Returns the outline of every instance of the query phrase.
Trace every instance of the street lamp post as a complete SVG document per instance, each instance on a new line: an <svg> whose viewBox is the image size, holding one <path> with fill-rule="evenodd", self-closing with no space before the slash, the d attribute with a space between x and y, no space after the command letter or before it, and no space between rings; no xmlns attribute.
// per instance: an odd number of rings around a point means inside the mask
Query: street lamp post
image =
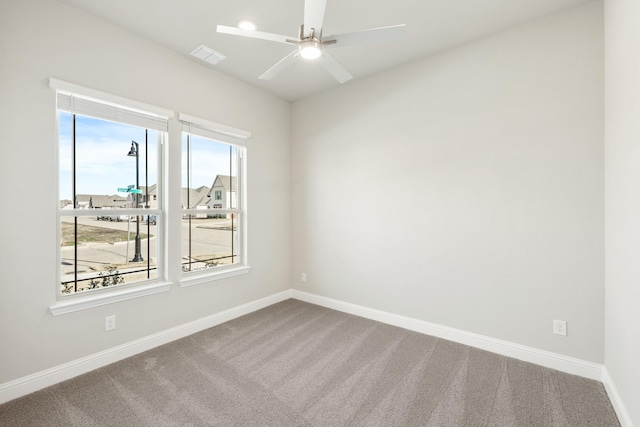
<svg viewBox="0 0 640 427"><path fill-rule="evenodd" d="M139 217L140 216L136 215L136 227L135 248L135 252L134 257L130 262L143 262L144 260L141 254L140 224ZM128 154L128 156L136 158L136 189L139 190L139 144L133 140L132 143L131 148ZM136 209L139 208L139 193L135 193L135 205Z"/></svg>

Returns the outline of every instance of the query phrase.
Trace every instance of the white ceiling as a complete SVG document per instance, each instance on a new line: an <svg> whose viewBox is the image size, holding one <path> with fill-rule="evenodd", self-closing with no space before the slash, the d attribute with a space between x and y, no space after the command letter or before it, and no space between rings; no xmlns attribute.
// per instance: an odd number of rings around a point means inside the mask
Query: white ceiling
<svg viewBox="0 0 640 427"><path fill-rule="evenodd" d="M60 0L173 50L202 65L219 71L292 101L339 85L320 64L298 59L295 64L270 81L258 80L261 74L294 49L287 45L261 40L216 33L216 25L235 26L240 19L248 19L256 22L259 31L270 32L297 37L297 31L303 20L304 0ZM401 42L383 45L333 49L332 55L357 79L502 30L573 7L589 0L327 0L323 31L325 35L407 23L406 39ZM227 59L214 66L193 58L190 54L201 43L225 55Z"/></svg>

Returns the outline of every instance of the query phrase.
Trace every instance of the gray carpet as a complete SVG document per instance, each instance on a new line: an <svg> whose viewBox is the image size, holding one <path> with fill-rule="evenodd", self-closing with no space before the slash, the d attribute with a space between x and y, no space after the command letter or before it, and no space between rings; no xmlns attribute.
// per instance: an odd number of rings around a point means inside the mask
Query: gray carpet
<svg viewBox="0 0 640 427"><path fill-rule="evenodd" d="M0 426L445 426L620 426L602 383L559 372L477 349L294 300L289 300L15 400L0 406Z"/></svg>

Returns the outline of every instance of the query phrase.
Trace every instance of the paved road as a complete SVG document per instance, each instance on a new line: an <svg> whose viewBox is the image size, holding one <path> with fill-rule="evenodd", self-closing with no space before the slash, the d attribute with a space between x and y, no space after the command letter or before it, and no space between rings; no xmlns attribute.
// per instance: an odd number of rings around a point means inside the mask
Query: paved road
<svg viewBox="0 0 640 427"><path fill-rule="evenodd" d="M135 251L134 237L136 232L136 222L121 222L98 221L96 217L91 217L79 217L77 223L107 229L115 229L129 232L132 239L128 242L104 243L87 243L78 246L77 266L78 270L78 279L95 277L97 272L105 270L109 265L115 265L120 273L128 273L124 276L131 280L138 280L146 278L146 267L154 269L156 261L156 244L157 226L140 223L140 234L149 234L150 238L141 239L141 254L144 260L142 263L132 263ZM191 252L192 258L202 254L230 254L231 240L232 234L230 228L231 220L225 219L192 219L190 228L189 221L182 219L182 246L183 262L188 261L189 250L188 245L189 230L191 230ZM61 247L61 273L64 280L73 279L74 265L74 246ZM132 272L144 270L142 274L137 275ZM191 267L204 266L195 263ZM151 270L152 276L155 275L155 270ZM147 249L150 243L150 253Z"/></svg>

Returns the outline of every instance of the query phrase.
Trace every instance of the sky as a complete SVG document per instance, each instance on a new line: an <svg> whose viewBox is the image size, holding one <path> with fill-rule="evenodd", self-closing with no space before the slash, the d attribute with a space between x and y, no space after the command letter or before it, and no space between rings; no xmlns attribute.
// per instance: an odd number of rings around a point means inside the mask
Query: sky
<svg viewBox="0 0 640 427"><path fill-rule="evenodd" d="M126 193L118 193L116 189L136 184L136 158L127 156L133 140L139 143L139 186L145 186L145 163L148 164L148 186L158 183L158 131L148 130L147 142L145 144L145 129L137 127L76 115L76 194L119 195L126 197ZM229 162L230 158L229 145L196 136L190 136L190 187L211 186L217 174L229 175L230 167ZM72 199L72 114L60 111L60 155L60 199ZM183 135L182 150L182 186L187 187L186 170L186 135Z"/></svg>

